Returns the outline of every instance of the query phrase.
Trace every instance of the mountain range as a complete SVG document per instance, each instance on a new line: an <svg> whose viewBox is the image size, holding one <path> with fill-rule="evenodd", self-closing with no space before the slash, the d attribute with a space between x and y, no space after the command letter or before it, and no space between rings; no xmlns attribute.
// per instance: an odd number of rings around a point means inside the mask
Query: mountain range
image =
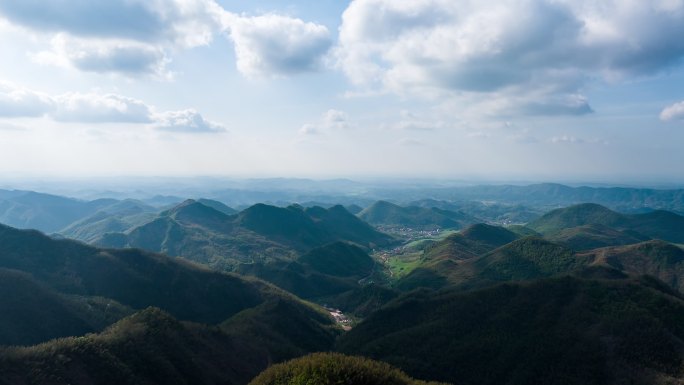
<svg viewBox="0 0 684 385"><path fill-rule="evenodd" d="M0 190L0 201L13 207L6 218L25 218L24 225L59 226L58 213L79 207L57 234L0 226L0 385L41 383L58 384L248 384L315 383L425 384L424 380L457 384L540 383L593 384L674 384L684 379L684 296L683 217L674 212L646 209L621 213L591 202L552 210L506 227L504 219L480 224L480 218L455 209L460 203L425 199L406 206L379 201L354 214L341 205L315 206L254 204L239 211L215 200L188 200L164 208L136 200L77 201ZM381 233L373 225L427 230L428 237L415 242ZM496 203L491 210L526 210L524 206ZM407 274L387 273L392 263L401 263ZM453 227L437 236L428 230L449 225ZM30 210L30 198L42 202ZM563 195L568 190L546 187ZM491 204L482 202L471 206L482 208Z"/></svg>
<svg viewBox="0 0 684 385"><path fill-rule="evenodd" d="M376 230L339 205L326 209L319 207L305 208L293 205L285 208L261 204L254 205L234 215L229 215L194 200L187 200L181 204L163 212L149 222L128 230L124 233L105 233L93 243L106 247L134 247L186 258L222 270L233 270L241 263L252 263L284 259L289 260L314 248L338 241L350 242L369 249L394 243L393 238Z"/></svg>

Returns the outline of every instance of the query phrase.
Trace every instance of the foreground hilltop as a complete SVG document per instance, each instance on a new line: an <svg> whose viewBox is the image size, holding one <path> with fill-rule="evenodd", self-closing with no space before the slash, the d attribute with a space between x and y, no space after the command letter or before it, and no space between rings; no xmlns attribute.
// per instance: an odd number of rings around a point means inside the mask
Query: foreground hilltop
<svg viewBox="0 0 684 385"><path fill-rule="evenodd" d="M317 353L273 366L251 381L248 385L276 385L299 384L318 384L322 385L331 384L358 385L440 385L439 383L419 381L411 378L399 370L387 364L359 357L355 357L332 353Z"/></svg>

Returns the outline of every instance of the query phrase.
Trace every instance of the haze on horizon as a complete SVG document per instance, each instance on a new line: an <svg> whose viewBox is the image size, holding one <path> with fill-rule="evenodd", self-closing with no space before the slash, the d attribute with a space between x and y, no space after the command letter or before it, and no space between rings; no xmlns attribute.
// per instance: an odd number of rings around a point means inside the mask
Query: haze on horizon
<svg viewBox="0 0 684 385"><path fill-rule="evenodd" d="M44 0L0 1L0 178L144 176L331 177L365 178L374 176L549 181L684 182L684 7L684 0L501 0L486 2L471 0L236 1L210 0Z"/></svg>

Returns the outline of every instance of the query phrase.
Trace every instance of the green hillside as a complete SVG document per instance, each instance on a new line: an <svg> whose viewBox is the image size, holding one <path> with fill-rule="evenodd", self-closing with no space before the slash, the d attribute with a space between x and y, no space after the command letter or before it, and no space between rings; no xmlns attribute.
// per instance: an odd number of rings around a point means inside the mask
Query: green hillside
<svg viewBox="0 0 684 385"><path fill-rule="evenodd" d="M316 248L292 261L284 261L280 260L263 263L240 264L236 271L242 274L255 276L272 283L281 288L307 299L317 299L323 297L333 296L359 287L358 280L368 276L373 272L375 263L365 251L354 245L342 242L335 242L330 244Z"/></svg>
<svg viewBox="0 0 684 385"><path fill-rule="evenodd" d="M605 207L595 204L582 204L551 211L540 218L528 224L530 228L547 236L551 236L564 230L589 225L597 225L621 231L631 231L647 237L664 240L669 242L680 243L684 242L684 217L667 211L655 211L649 213L628 215L615 212Z"/></svg>
<svg viewBox="0 0 684 385"><path fill-rule="evenodd" d="M361 278L368 275L372 272L375 263L371 257L363 250L358 247L348 243L342 242L335 242L324 246L313 249L298 258L298 262L306 265L312 269L324 274L340 277L356 277Z"/></svg>
<svg viewBox="0 0 684 385"><path fill-rule="evenodd" d="M581 226L563 229L546 237L547 239L567 246L577 251L588 250L602 247L627 245L641 242L650 239L634 231L620 231L601 224L589 224Z"/></svg>
<svg viewBox="0 0 684 385"><path fill-rule="evenodd" d="M419 292L400 298L372 315L341 338L337 350L349 354L359 354L390 363L416 377L465 384L626 384L675 384L681 379L684 354L681 349L681 342L684 337L684 302L651 280L588 281L567 277L522 284L510 283L472 292Z"/></svg>
<svg viewBox="0 0 684 385"><path fill-rule="evenodd" d="M36 231L20 230L0 225L0 268L17 270L29 274L42 285L65 295L94 296L108 298L135 309L155 306L163 309L178 319L209 323L218 323L241 311L258 305L267 300L284 296L279 290L261 281L246 279L234 274L215 272L199 266L161 255L133 249L122 250L100 249L72 241L52 239Z"/></svg>
<svg viewBox="0 0 684 385"><path fill-rule="evenodd" d="M99 239L103 234L124 232L136 226L141 225L150 221L157 215L156 210L143 206L133 206L121 207L121 205L116 205L117 207L108 207L96 212L92 215L76 221L65 228L60 230L58 234L68 238L80 240L88 243L92 243Z"/></svg>
<svg viewBox="0 0 684 385"><path fill-rule="evenodd" d="M0 287L4 294L0 302L0 344L42 344L25 348L0 348L0 384L52 383L57 384L110 384L127 383L160 384L176 383L243 384L270 364L312 352L329 350L341 330L325 310L261 281L213 271L175 259L134 249L124 250L104 250L67 240L55 240L36 231L20 230L0 225ZM150 306L164 310L147 309L118 322L100 334L85 334L98 332L132 312ZM182 322L177 320L198 322L217 326L201 326Z"/></svg>
<svg viewBox="0 0 684 385"><path fill-rule="evenodd" d="M476 257L513 241L520 237L516 234L504 228L485 224L476 224L470 226L462 231L448 236L443 240L429 246L425 251L425 259L430 260L438 260L447 258L458 260L463 260Z"/></svg>
<svg viewBox="0 0 684 385"><path fill-rule="evenodd" d="M482 287L502 282L528 280L549 277L557 274L573 272L589 264L591 260L589 256L578 257L572 250L560 245L535 237L527 237L514 241L480 256L464 260L441 259L416 269L398 281L396 285L401 290L411 290L419 287L438 288L453 286L464 288Z"/></svg>
<svg viewBox="0 0 684 385"><path fill-rule="evenodd" d="M290 206L286 208L277 207L263 204L257 204L240 212L236 220L236 225L248 229L269 239L281 243L287 243L297 250L306 250L330 241L331 239L328 233L314 222L309 216L307 216L302 208L298 206Z"/></svg>
<svg viewBox="0 0 684 385"><path fill-rule="evenodd" d="M167 313L155 308L148 308L116 323L100 334L91 334L81 337L54 340L37 346L17 348L0 348L0 384L22 385L27 384L83 385L154 384L209 384L213 385L244 384L273 362L294 357L311 351L296 338L309 337L309 329L298 331L296 336L286 336L276 341L261 341L242 331L242 324L260 323L259 316L240 315L228 329L179 322ZM321 342L315 348L328 349L334 337L332 333L322 335ZM276 344L280 347L293 346L301 349L294 352L270 351L271 346ZM267 317L284 317L288 322L291 308L284 311L274 311ZM253 331L270 331L271 324L265 324L266 330L258 326ZM305 315L293 320L307 319Z"/></svg>
<svg viewBox="0 0 684 385"><path fill-rule="evenodd" d="M38 229L45 232L56 232L77 220L93 214L100 209L117 202L115 200L105 199L88 202L59 196L28 191L17 191L12 194L6 195L4 199L0 199L0 223L20 228Z"/></svg>
<svg viewBox="0 0 684 385"><path fill-rule="evenodd" d="M439 385L433 382L430 383L413 379L397 369L385 363L375 361L360 357L355 357L332 353L317 353L279 364L271 367L252 380L248 385L305 385L309 384L322 385Z"/></svg>
<svg viewBox="0 0 684 385"><path fill-rule="evenodd" d="M132 312L132 310L112 300L99 297L67 296L59 293L34 280L30 274L17 271L0 268L0 290L3 294L0 298L0 345L22 345L39 343L50 339L69 336L76 336L100 330Z"/></svg>
<svg viewBox="0 0 684 385"><path fill-rule="evenodd" d="M397 291L378 284L372 284L364 285L331 298L327 299L328 304L343 311L345 313L351 314L363 318L368 316L401 294Z"/></svg>
<svg viewBox="0 0 684 385"><path fill-rule="evenodd" d="M258 277L302 298L309 299L318 299L324 297L333 296L351 290L358 287L357 279L337 277L320 273L296 261L290 261L278 260L273 262L263 263L259 262L247 264L241 264L237 266L236 272L242 275Z"/></svg>
<svg viewBox="0 0 684 385"><path fill-rule="evenodd" d="M372 226L357 217L341 205L336 205L326 209L316 206L306 209L305 214L309 216L318 226L320 226L335 238L335 240L342 240L358 244L371 249L373 248L385 246L394 242L392 238L386 234L379 232Z"/></svg>
<svg viewBox="0 0 684 385"><path fill-rule="evenodd" d="M378 201L360 212L358 216L365 221L374 225L397 226L403 226L415 228L426 228L457 229L463 227L466 223L471 223L475 220L464 214L436 208L428 208L416 206L403 207L386 201Z"/></svg>
<svg viewBox="0 0 684 385"><path fill-rule="evenodd" d="M661 241L648 241L632 245L599 249L587 252L587 256L593 259L592 266L605 266L622 271L628 274L646 274L656 277L678 291L684 293L684 250L677 246Z"/></svg>
<svg viewBox="0 0 684 385"><path fill-rule="evenodd" d="M330 350L334 344L341 331L332 321L328 313L292 298L281 298L265 302L253 308L247 309L237 314L220 325L220 329L227 334L248 341L262 350L261 354L266 357L269 363L279 362L313 352Z"/></svg>
<svg viewBox="0 0 684 385"><path fill-rule="evenodd" d="M214 200L203 198L201 198L196 201L204 205L212 208L227 215L233 215L238 213L238 211L228 206L221 202Z"/></svg>
<svg viewBox="0 0 684 385"><path fill-rule="evenodd" d="M241 263L267 262L275 260L292 260L298 255L320 246L337 241L351 242L370 248L386 245L394 242L393 238L376 230L347 211L341 205L327 209L316 207L305 209L296 205L284 208L260 204L252 206L235 215L229 215L194 200L189 200L163 213L153 220L130 230L125 234L110 233L104 234L95 242L99 245L113 247L135 247L182 257L222 270L232 271Z"/></svg>

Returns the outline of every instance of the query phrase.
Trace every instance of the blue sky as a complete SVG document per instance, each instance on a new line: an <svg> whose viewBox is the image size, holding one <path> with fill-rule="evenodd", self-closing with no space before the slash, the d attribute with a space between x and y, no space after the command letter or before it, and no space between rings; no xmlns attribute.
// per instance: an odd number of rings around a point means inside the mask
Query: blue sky
<svg viewBox="0 0 684 385"><path fill-rule="evenodd" d="M6 177L159 175L164 176L220 175L244 177L426 177L468 179L617 182L684 182L684 0L500 0L496 1L412 0L297 1L131 0L0 0L0 174Z"/></svg>

